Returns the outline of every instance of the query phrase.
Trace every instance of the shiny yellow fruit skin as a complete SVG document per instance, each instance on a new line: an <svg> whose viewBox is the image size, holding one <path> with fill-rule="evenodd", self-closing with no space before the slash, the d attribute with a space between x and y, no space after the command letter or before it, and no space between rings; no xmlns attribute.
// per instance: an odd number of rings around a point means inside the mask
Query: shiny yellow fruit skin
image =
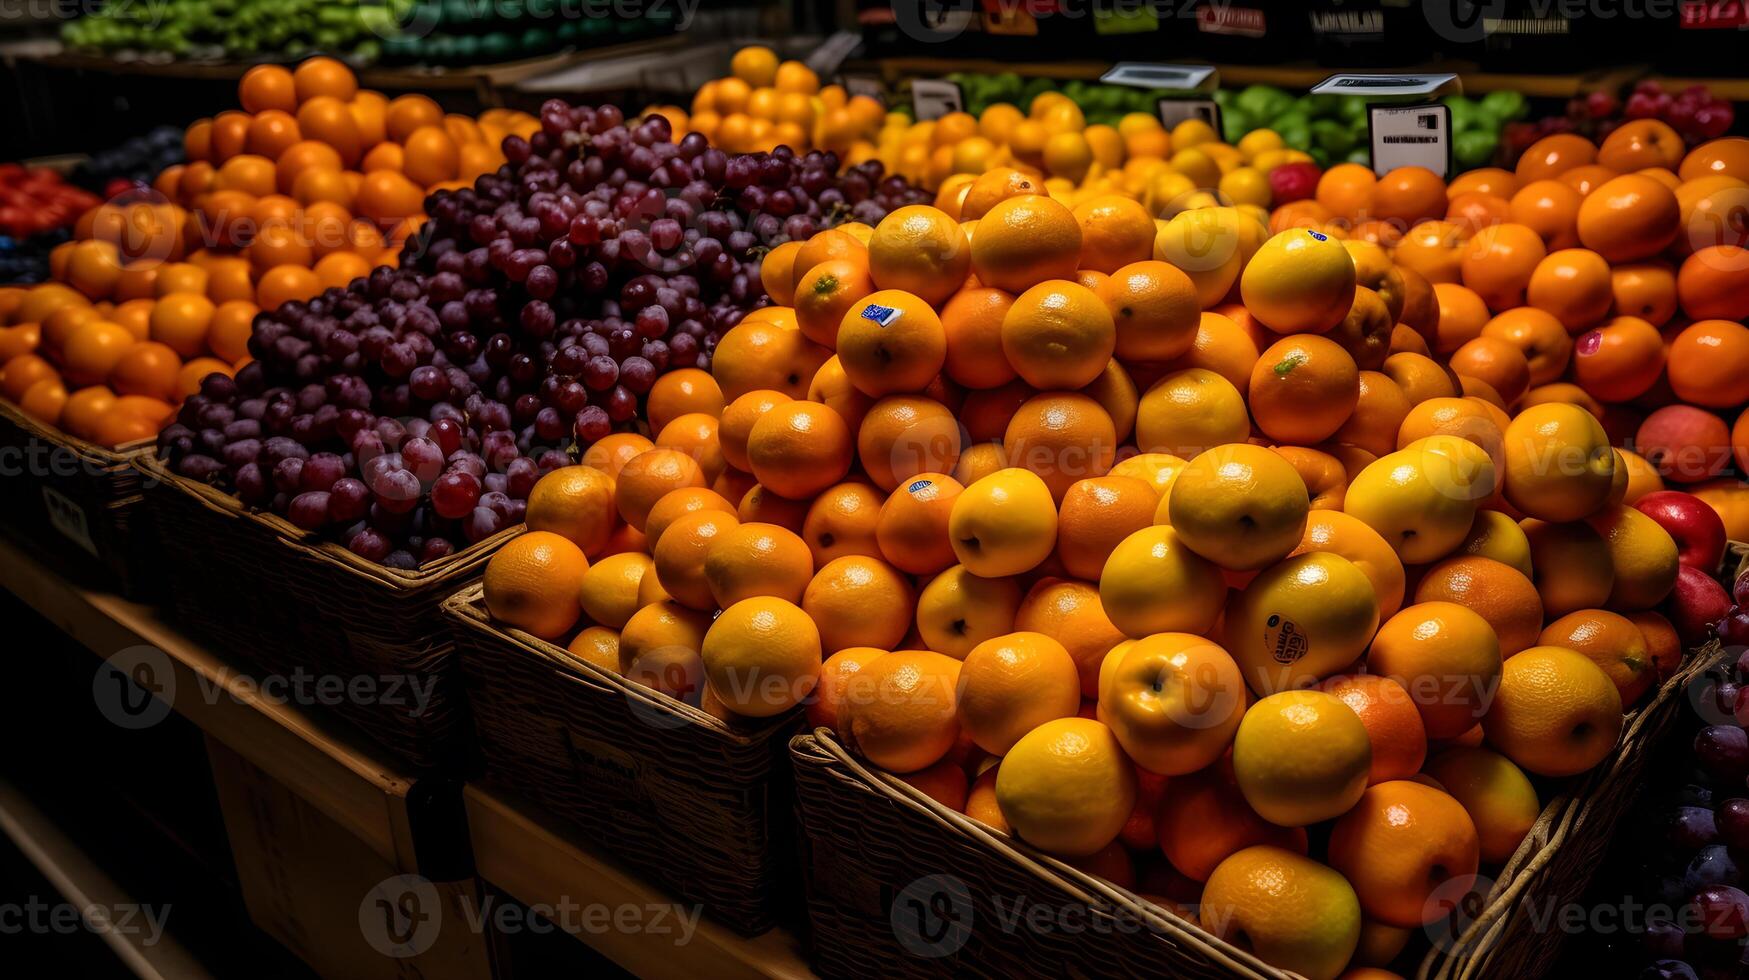
<svg viewBox="0 0 1749 980"><path fill-rule="evenodd" d="M1135 531L1118 544L1107 559L1099 581L1101 603L1112 623L1135 640L1157 633L1176 632L1206 634L1218 621L1228 591L1219 567L1186 547L1171 526L1155 525Z"/></svg>
<svg viewBox="0 0 1749 980"><path fill-rule="evenodd" d="M1358 802L1366 788L1371 759L1371 745L1364 725L1351 708L1333 695L1315 690L1297 690L1268 695L1251 706L1240 723L1233 743L1233 764L1238 786L1252 808L1268 821L1284 826L1304 826L1340 816Z"/></svg>
<svg viewBox="0 0 1749 980"><path fill-rule="evenodd" d="M1080 718L1068 718L1044 723L1020 739L1002 759L996 781L996 797L1003 816L1018 836L1046 852L1071 858L1094 854L1115 840L1134 807L1136 788L1134 769L1111 730L1101 722Z"/></svg>
<svg viewBox="0 0 1749 980"><path fill-rule="evenodd" d="M1148 771L1168 776L1196 772L1223 756L1244 712L1248 696L1238 666L1224 648L1200 636L1179 632L1163 632L1128 643L1115 665L1102 664L1099 686L1099 716L1108 724L1132 760Z"/></svg>
<svg viewBox="0 0 1749 980"><path fill-rule="evenodd" d="M1363 653L1379 622L1379 603L1372 581L1352 561L1331 552L1312 552L1288 558L1262 572L1229 600L1224 628L1226 641L1251 688L1265 694L1306 685L1347 668Z"/></svg>
<svg viewBox="0 0 1749 980"><path fill-rule="evenodd" d="M966 488L955 501L949 516L949 532L954 553L970 573L988 578L1024 573L1044 561L1054 550L1057 530L1057 510L1047 484L1037 475L1026 469L1011 467L979 479Z"/></svg>
<svg viewBox="0 0 1749 980"><path fill-rule="evenodd" d="M1258 320L1280 334L1323 333L1338 325L1352 308L1357 277L1353 260L1340 242L1317 230L1298 228L1284 231L1268 239L1246 265L1240 280L1240 292L1246 307Z"/></svg>
<svg viewBox="0 0 1749 980"><path fill-rule="evenodd" d="M1204 888L1200 902L1201 926L1217 936L1233 940L1243 935L1249 949L1267 963L1313 980L1336 980L1345 970L1358 944L1362 925L1361 909L1354 889L1340 873L1307 857L1276 847L1261 844L1234 853L1215 868Z"/></svg>
<svg viewBox="0 0 1749 980"><path fill-rule="evenodd" d="M729 709L745 717L769 717L787 711L807 697L817 682L822 659L820 636L811 619L795 605L779 598L764 596L741 600L721 612L706 632L699 650L711 688Z"/></svg>
<svg viewBox="0 0 1749 980"><path fill-rule="evenodd" d="M933 577L919 592L916 613L917 630L928 648L957 659L963 659L978 643L1013 631L1015 617L1022 600L1022 591L1018 582L1010 577L984 578L971 573L964 565L955 565Z"/></svg>
<svg viewBox="0 0 1749 980"><path fill-rule="evenodd" d="M1192 459L1175 479L1168 509L1171 524L1187 547L1223 568L1236 571L1257 570L1273 564L1295 548L1303 536L1310 500L1302 478L1282 456L1265 448L1244 443L1234 443L1211 448Z"/></svg>
<svg viewBox="0 0 1749 980"><path fill-rule="evenodd" d="M1454 486L1439 476L1449 470L1449 461L1430 460L1427 451L1406 448L1379 458L1351 479L1344 504L1345 511L1373 528L1391 545L1405 564L1422 564L1435 561L1459 547L1468 536L1475 520L1477 505L1466 486Z"/></svg>
<svg viewBox="0 0 1749 980"><path fill-rule="evenodd" d="M1541 807L1535 787L1524 773L1506 757L1485 747L1454 746L1437 754L1426 763L1423 771L1439 782L1468 812L1477 828L1483 862L1494 864L1504 863L1510 858L1540 815Z"/></svg>
<svg viewBox="0 0 1749 980"><path fill-rule="evenodd" d="M1578 520L1593 515L1607 503L1613 488L1617 458L1601 425L1587 410L1567 403L1546 403L1526 408L1512 420L1504 435L1505 472L1503 489L1507 500L1526 516L1552 522Z"/></svg>
<svg viewBox="0 0 1749 980"><path fill-rule="evenodd" d="M1490 558L1517 570L1528 578L1533 576L1530 544L1519 524L1507 515L1495 510L1478 511L1470 532L1458 550L1464 554Z"/></svg>
<svg viewBox="0 0 1749 980"><path fill-rule="evenodd" d="M1625 611L1649 609L1662 602L1675 586L1679 565L1676 544L1667 531L1650 517L1630 506L1615 505L1593 516L1586 521L1603 539L1609 550L1614 572L1613 584L1607 606L1610 610Z"/></svg>

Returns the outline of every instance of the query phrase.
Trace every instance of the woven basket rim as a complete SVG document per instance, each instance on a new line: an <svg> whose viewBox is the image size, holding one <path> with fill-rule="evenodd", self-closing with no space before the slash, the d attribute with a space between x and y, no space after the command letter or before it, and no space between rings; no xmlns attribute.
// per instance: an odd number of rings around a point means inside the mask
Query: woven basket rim
<svg viewBox="0 0 1749 980"><path fill-rule="evenodd" d="M1261 976L1275 980L1297 980L1297 975L1273 967L1252 954L1229 945L1195 924L1120 886L1091 875L947 807L893 775L867 767L846 748L830 728L819 727L792 737L791 752L812 746L873 790L961 834L986 850L1093 907L1103 903L1140 920L1237 975Z"/></svg>
<svg viewBox="0 0 1749 980"><path fill-rule="evenodd" d="M746 747L767 741L773 733L786 727L802 709L798 707L771 717L755 728L736 727L704 711L569 654L562 646L514 628L507 628L493 622L485 609L482 582L474 582L442 601L440 608L453 621L530 653L574 682L593 685L640 701L649 707L670 712Z"/></svg>
<svg viewBox="0 0 1749 980"><path fill-rule="evenodd" d="M112 448L100 445L47 424L25 412L11 401L0 397L0 416L22 429L34 438L62 445L79 454L107 466L127 465L150 453L156 442L156 437L137 440Z"/></svg>
<svg viewBox="0 0 1749 980"><path fill-rule="evenodd" d="M151 452L131 459L132 464L152 480L173 488L220 515L238 520L254 522L276 536L287 546L314 559L333 563L348 573L374 580L387 587L412 591L426 589L472 573L502 545L523 531L521 524L505 528L491 536L415 570L396 569L365 559L341 545L298 527L278 515L250 508L233 495L218 488L174 473L164 461Z"/></svg>

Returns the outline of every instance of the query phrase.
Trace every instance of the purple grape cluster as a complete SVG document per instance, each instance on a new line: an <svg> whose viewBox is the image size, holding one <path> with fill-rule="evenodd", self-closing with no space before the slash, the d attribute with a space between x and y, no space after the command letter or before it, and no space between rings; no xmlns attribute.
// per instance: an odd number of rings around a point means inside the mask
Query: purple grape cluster
<svg viewBox="0 0 1749 980"><path fill-rule="evenodd" d="M567 432L541 426L542 344L511 326L483 316L449 330L441 310L470 296L407 270L379 267L344 290L331 289L306 303L293 302L258 317L249 346L257 360L232 377L210 374L158 439L177 474L232 489L245 504L271 510L303 529L330 533L360 556L398 568L415 568L522 521L527 496L541 474L569 463ZM482 342L470 328L492 330Z"/></svg>
<svg viewBox="0 0 1749 980"><path fill-rule="evenodd" d="M757 269L766 249L846 220L878 223L892 208L929 199L899 178L884 178L878 161L839 171L837 157L824 151L729 154L693 133L674 144L668 120L656 115L629 125L613 105L594 108L550 100L541 109L542 129L527 140L511 136L504 144L508 164L465 189L437 192L426 202L430 220L405 249L400 264L428 272L434 285L468 290L467 302L439 307L446 328L487 316L544 343L537 425L548 439L568 429L584 446L631 422L658 376L669 369L707 368L717 340L749 311L767 302Z"/></svg>

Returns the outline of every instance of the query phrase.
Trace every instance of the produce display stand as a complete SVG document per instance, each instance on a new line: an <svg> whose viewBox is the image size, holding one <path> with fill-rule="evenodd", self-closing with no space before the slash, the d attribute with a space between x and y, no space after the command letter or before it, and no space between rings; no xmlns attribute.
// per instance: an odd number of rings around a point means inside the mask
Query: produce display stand
<svg viewBox="0 0 1749 980"><path fill-rule="evenodd" d="M1285 977L1282 973L1134 893L1069 866L942 805L897 778L862 764L825 728L791 741L816 965L824 977L951 976L978 965L1009 975L1046 977L1086 973L1142 976ZM1647 704L1631 713L1615 749L1600 766L1562 786L1496 879L1479 913L1450 941L1428 951L1415 974L1418 980L1474 980L1544 975L1560 953L1559 937L1538 933L1523 908L1557 908L1580 899L1607 848L1616 823L1633 800L1649 756L1644 750L1668 730L1684 706L1691 684L1727 656L1717 641L1695 651ZM1086 909L1083 929L1030 928L1029 910Z"/></svg>
<svg viewBox="0 0 1749 980"><path fill-rule="evenodd" d="M0 585L92 652L116 665L129 653L149 668L131 675L157 689L157 697L204 732L238 875L251 918L321 972L333 973L339 963L348 977L418 977L486 980L491 974L482 938L465 930L466 918L454 915L424 950L401 959L367 954L358 912L372 886L411 874L427 880L441 900L460 901L475 890L456 782L409 774L347 725L278 696L229 659L193 641L166 623L152 609L110 593L74 585L44 566L11 539L0 537Z"/></svg>
<svg viewBox="0 0 1749 980"><path fill-rule="evenodd" d="M0 455L9 471L0 477L0 526L51 553L63 555L78 568L96 572L98 579L130 596L149 584L138 563L144 551L140 524L143 514L142 474L131 464L150 450L154 440L142 440L112 449L75 437L38 421L9 402L0 400Z"/></svg>
<svg viewBox="0 0 1749 980"><path fill-rule="evenodd" d="M522 530L519 524L415 571L391 569L302 530L275 514L253 512L225 491L177 475L148 454L135 462L148 480L147 506L159 538L165 591L178 620L281 677L302 673L339 677L348 685L367 684L382 697L340 699L333 708L411 769L426 771L460 766L467 734L466 706L453 658L454 644L439 615L439 604L459 587L480 577L491 554Z"/></svg>
<svg viewBox="0 0 1749 980"><path fill-rule="evenodd" d="M786 743L800 725L800 711L734 727L689 705L572 657L558 646L491 622L477 584L446 601L443 610L453 626L482 760L484 784L544 813L582 842L613 841L620 859L740 934L753 936L770 929L795 907L798 889L790 843L794 839Z"/></svg>
<svg viewBox="0 0 1749 980"><path fill-rule="evenodd" d="M632 874L597 852L625 855L629 847L615 837L598 837L587 848L577 843L574 835L533 815L528 807L505 798L491 788L471 783L462 790L478 876L488 884L529 905L557 906L562 903L644 909L688 903ZM719 980L762 977L795 980L813 977L796 936L784 928L774 928L755 938L744 938L706 915L698 920L697 931L684 943L671 933L630 930L578 930L574 937L638 976L708 977ZM664 860L683 868L690 863L699 841L675 838L662 843Z"/></svg>

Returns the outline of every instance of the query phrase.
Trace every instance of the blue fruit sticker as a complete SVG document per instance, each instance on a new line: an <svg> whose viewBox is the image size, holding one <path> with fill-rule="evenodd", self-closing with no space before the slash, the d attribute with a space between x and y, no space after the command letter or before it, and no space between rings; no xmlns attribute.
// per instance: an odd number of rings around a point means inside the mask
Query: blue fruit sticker
<svg viewBox="0 0 1749 980"><path fill-rule="evenodd" d="M874 304L868 304L861 312L861 317L875 322L883 329L899 318L901 311L896 308L886 307Z"/></svg>
<svg viewBox="0 0 1749 980"><path fill-rule="evenodd" d="M1313 230L1308 229L1308 234L1320 241L1327 241L1328 237L1326 234Z"/></svg>
<svg viewBox="0 0 1749 980"><path fill-rule="evenodd" d="M915 494L932 486L932 481L925 479L919 479L910 484L907 488L908 493Z"/></svg>

